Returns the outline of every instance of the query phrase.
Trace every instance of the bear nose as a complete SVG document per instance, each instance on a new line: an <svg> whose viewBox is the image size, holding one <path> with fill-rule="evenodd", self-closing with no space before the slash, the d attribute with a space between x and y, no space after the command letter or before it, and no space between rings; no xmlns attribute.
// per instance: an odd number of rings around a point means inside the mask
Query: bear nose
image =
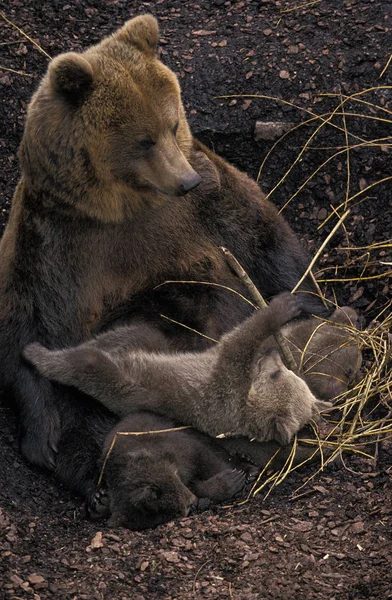
<svg viewBox="0 0 392 600"><path fill-rule="evenodd" d="M201 178L199 174L195 171L194 170L191 174L183 179L179 187L180 196L181 195L185 195L185 194L199 185L201 181Z"/></svg>

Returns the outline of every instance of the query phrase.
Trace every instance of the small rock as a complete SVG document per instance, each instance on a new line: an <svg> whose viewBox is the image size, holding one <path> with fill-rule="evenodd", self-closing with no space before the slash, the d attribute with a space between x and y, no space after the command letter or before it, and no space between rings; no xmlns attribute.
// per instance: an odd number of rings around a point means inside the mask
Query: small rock
<svg viewBox="0 0 392 600"><path fill-rule="evenodd" d="M368 185L366 179L362 178L360 178L359 182L359 186L361 191L365 189L367 186Z"/></svg>
<svg viewBox="0 0 392 600"><path fill-rule="evenodd" d="M244 560L248 561L252 561L257 560L260 556L260 554L258 553L249 553L245 555Z"/></svg>
<svg viewBox="0 0 392 600"><path fill-rule="evenodd" d="M45 578L35 573L28 576L27 579L30 583L34 585L35 584L41 583L45 581Z"/></svg>
<svg viewBox="0 0 392 600"><path fill-rule="evenodd" d="M257 141L265 140L266 141L273 141L281 137L285 133L289 131L295 127L295 123L290 122L270 121L262 122L264 121L257 121L255 126L254 139Z"/></svg>
<svg viewBox="0 0 392 600"><path fill-rule="evenodd" d="M22 586L23 582L23 581L19 576L15 574L11 574L9 577L9 578L12 582L14 584L18 586Z"/></svg>
<svg viewBox="0 0 392 600"><path fill-rule="evenodd" d="M18 48L18 49L15 50L15 54L19 55L17 56L22 56L27 54L28 52L28 50L25 44L22 43Z"/></svg>
<svg viewBox="0 0 392 600"><path fill-rule="evenodd" d="M268 37L269 36L273 33L271 29L265 29L264 31L263 29L263 34Z"/></svg>
<svg viewBox="0 0 392 600"><path fill-rule="evenodd" d="M279 77L282 79L289 79L290 77L290 75L288 71L286 70L281 70L279 73Z"/></svg>
<svg viewBox="0 0 392 600"><path fill-rule="evenodd" d="M291 55L296 54L298 54L299 50L299 47L296 45L290 45L288 48L288 49L287 53Z"/></svg>
<svg viewBox="0 0 392 600"><path fill-rule="evenodd" d="M277 541L279 543L283 543L284 541L282 537L278 535L276 536L275 537L275 541Z"/></svg>
<svg viewBox="0 0 392 600"><path fill-rule="evenodd" d="M192 31L192 35L197 36L204 36L216 34L216 30L205 30L201 29L201 30Z"/></svg>
<svg viewBox="0 0 392 600"><path fill-rule="evenodd" d="M358 521L353 524L352 527L353 532L358 533L363 533L365 528L364 525L365 524L361 521Z"/></svg>
<svg viewBox="0 0 392 600"><path fill-rule="evenodd" d="M252 103L252 99L251 99L247 98L249 99L245 99L241 107L242 109L243 110L247 110L251 104Z"/></svg>
<svg viewBox="0 0 392 600"><path fill-rule="evenodd" d="M305 532L310 531L313 527L312 523L307 521L300 521L298 520L297 522L291 525L291 528L296 531Z"/></svg>
<svg viewBox="0 0 392 600"><path fill-rule="evenodd" d="M167 562L172 563L178 563L180 560L179 556L177 552L169 551L164 551L166 552L162 552L161 554Z"/></svg>
<svg viewBox="0 0 392 600"><path fill-rule="evenodd" d="M331 534L336 537L337 537L341 534L340 533L339 529L334 528L336 529L331 529Z"/></svg>
<svg viewBox="0 0 392 600"><path fill-rule="evenodd" d="M227 46L227 40L222 40L222 41L218 43L219 48L220 47L224 47Z"/></svg>
<svg viewBox="0 0 392 600"><path fill-rule="evenodd" d="M89 547L92 549L98 549L103 547L102 537L102 533L100 530L93 538Z"/></svg>
<svg viewBox="0 0 392 600"><path fill-rule="evenodd" d="M0 77L0 85L8 86L12 84L12 79L7 75L2 76L4 77ZM0 70L1 72L1 68Z"/></svg>

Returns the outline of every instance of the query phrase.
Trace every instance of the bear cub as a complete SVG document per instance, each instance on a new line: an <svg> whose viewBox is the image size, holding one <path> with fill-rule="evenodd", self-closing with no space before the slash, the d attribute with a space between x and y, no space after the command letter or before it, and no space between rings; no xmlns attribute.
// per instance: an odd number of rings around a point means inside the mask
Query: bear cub
<svg viewBox="0 0 392 600"><path fill-rule="evenodd" d="M105 346L105 336L110 335L110 345L116 335L116 331L105 334L77 347L55 351L48 350L39 344L28 345L23 356L44 376L56 382L75 387L94 398L121 418L138 410L148 410L174 419L212 436L227 432L263 441L275 440L286 445L299 430L322 410L332 406L315 398L304 381L285 367L278 352L273 349L262 350L262 343L290 320L301 314L301 302L298 296L283 292L272 300L268 308L259 310L219 341L214 347L202 353L169 354L156 352L135 351L130 334L131 352L124 345L114 351ZM126 328L120 328L117 333L122 340L126 339Z"/></svg>
<svg viewBox="0 0 392 600"><path fill-rule="evenodd" d="M229 500L242 491L246 482L256 476L258 469L249 463L234 459L211 438L190 428L176 431L165 431L179 426L174 421L145 411L141 411L127 416L116 425L106 437L100 463L103 475L103 486L99 487L87 509L91 519L109 518L108 525L114 527L124 527L137 530L154 527L174 519L187 516L200 498L218 502ZM143 435L120 435L129 432L149 432Z"/></svg>

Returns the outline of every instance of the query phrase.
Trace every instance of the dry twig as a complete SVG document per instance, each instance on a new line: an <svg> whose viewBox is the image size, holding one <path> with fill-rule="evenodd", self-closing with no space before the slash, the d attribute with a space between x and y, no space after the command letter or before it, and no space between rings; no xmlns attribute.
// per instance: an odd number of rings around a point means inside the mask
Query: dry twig
<svg viewBox="0 0 392 600"><path fill-rule="evenodd" d="M227 248L221 247L221 249L229 265L240 279L249 292L249 293L253 299L260 308L264 308L268 306L264 299L246 272L235 257L233 255ZM287 342L281 333L277 332L274 336L281 353L282 357L287 365L292 371L297 372L298 370L296 363Z"/></svg>

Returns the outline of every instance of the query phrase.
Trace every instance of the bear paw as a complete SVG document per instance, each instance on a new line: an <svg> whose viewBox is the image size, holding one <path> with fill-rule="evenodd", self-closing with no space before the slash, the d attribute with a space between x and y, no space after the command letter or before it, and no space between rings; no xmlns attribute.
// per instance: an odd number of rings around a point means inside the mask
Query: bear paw
<svg viewBox="0 0 392 600"><path fill-rule="evenodd" d="M98 520L110 517L110 499L108 489L104 487L100 487L91 498L87 501L86 509L88 517L92 520Z"/></svg>

